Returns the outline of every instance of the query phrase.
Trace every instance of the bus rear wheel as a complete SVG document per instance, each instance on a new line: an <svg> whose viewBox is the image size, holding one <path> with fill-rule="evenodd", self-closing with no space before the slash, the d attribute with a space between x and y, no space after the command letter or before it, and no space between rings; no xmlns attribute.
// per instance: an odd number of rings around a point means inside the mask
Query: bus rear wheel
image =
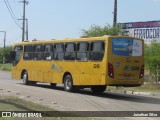
<svg viewBox="0 0 160 120"><path fill-rule="evenodd" d="M101 86L103 85L99 86L92 86L91 89L93 93L101 93L105 91L106 89L106 85Z"/></svg>
<svg viewBox="0 0 160 120"><path fill-rule="evenodd" d="M28 85L29 84L28 77L28 73L25 71L23 75L23 83L24 85Z"/></svg>
<svg viewBox="0 0 160 120"><path fill-rule="evenodd" d="M73 90L73 81L71 75L66 75L64 79L64 90L67 92L72 92Z"/></svg>

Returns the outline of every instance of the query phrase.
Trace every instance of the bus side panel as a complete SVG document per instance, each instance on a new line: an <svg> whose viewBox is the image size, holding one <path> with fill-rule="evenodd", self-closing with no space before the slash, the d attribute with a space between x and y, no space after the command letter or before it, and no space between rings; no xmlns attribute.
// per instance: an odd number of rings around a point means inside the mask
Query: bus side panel
<svg viewBox="0 0 160 120"><path fill-rule="evenodd" d="M52 63L51 61L44 61L42 62L43 66L42 64L43 68L42 67L43 72L43 82L54 83L58 83L52 80L54 79L53 76Z"/></svg>
<svg viewBox="0 0 160 120"><path fill-rule="evenodd" d="M81 62L79 68L80 72L79 70L80 78L80 84L83 85L100 85L101 83L101 77L102 73L100 72L102 72L101 68L102 66L101 62Z"/></svg>
<svg viewBox="0 0 160 120"><path fill-rule="evenodd" d="M73 61L64 61L66 62L60 61L54 61L51 66L52 67L53 77L53 81L51 82L56 83L62 84L61 83L63 82L63 78L64 74L69 73L67 74L71 74L73 80L73 84L75 85L79 85L79 76L78 72L79 70L78 66L79 66L78 64L80 63Z"/></svg>

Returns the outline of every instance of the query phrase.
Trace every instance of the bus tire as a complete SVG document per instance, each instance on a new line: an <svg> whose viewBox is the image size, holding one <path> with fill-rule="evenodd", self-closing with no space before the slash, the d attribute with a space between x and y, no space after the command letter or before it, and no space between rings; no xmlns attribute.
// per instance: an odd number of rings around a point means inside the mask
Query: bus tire
<svg viewBox="0 0 160 120"><path fill-rule="evenodd" d="M66 75L64 79L64 90L67 92L72 92L73 90L73 81L71 75Z"/></svg>
<svg viewBox="0 0 160 120"><path fill-rule="evenodd" d="M28 77L28 73L25 71L23 74L23 83L24 85L28 85L29 84Z"/></svg>
<svg viewBox="0 0 160 120"><path fill-rule="evenodd" d="M105 91L106 89L106 85L103 85L99 86L92 86L91 89L93 93L101 93Z"/></svg>
<svg viewBox="0 0 160 120"><path fill-rule="evenodd" d="M55 88L57 84L55 83L50 83L51 87L51 88Z"/></svg>

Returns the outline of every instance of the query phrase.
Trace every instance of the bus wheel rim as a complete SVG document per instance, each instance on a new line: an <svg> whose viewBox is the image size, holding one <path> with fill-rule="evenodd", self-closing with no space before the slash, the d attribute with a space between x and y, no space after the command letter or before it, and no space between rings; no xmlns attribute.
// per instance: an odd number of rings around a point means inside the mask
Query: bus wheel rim
<svg viewBox="0 0 160 120"><path fill-rule="evenodd" d="M27 78L27 75L25 73L23 76L23 82L25 82Z"/></svg>
<svg viewBox="0 0 160 120"><path fill-rule="evenodd" d="M70 84L72 84L70 79L68 79L70 78L66 79L66 88L69 89L70 89L72 85Z"/></svg>

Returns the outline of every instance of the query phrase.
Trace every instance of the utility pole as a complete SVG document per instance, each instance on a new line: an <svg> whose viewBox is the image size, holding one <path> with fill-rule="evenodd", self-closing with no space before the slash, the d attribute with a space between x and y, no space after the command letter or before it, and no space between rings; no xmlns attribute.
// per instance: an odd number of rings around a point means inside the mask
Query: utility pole
<svg viewBox="0 0 160 120"><path fill-rule="evenodd" d="M23 23L22 30L22 43L25 39L25 8L28 3L29 2L25 0L21 1L23 2L23 21L22 25Z"/></svg>
<svg viewBox="0 0 160 120"><path fill-rule="evenodd" d="M114 6L113 19L113 26L114 28L117 24L117 0L114 0Z"/></svg>
<svg viewBox="0 0 160 120"><path fill-rule="evenodd" d="M28 37L28 19L24 19L26 20L26 40L30 39Z"/></svg>
<svg viewBox="0 0 160 120"><path fill-rule="evenodd" d="M26 31L23 32L26 33L26 40L28 40L28 19L25 19L26 23L25 21L26 25ZM20 20L24 20L22 19L17 19Z"/></svg>
<svg viewBox="0 0 160 120"><path fill-rule="evenodd" d="M3 64L5 64L5 49L6 37L6 31L0 31L1 32L5 33L4 34L4 45L3 58Z"/></svg>

